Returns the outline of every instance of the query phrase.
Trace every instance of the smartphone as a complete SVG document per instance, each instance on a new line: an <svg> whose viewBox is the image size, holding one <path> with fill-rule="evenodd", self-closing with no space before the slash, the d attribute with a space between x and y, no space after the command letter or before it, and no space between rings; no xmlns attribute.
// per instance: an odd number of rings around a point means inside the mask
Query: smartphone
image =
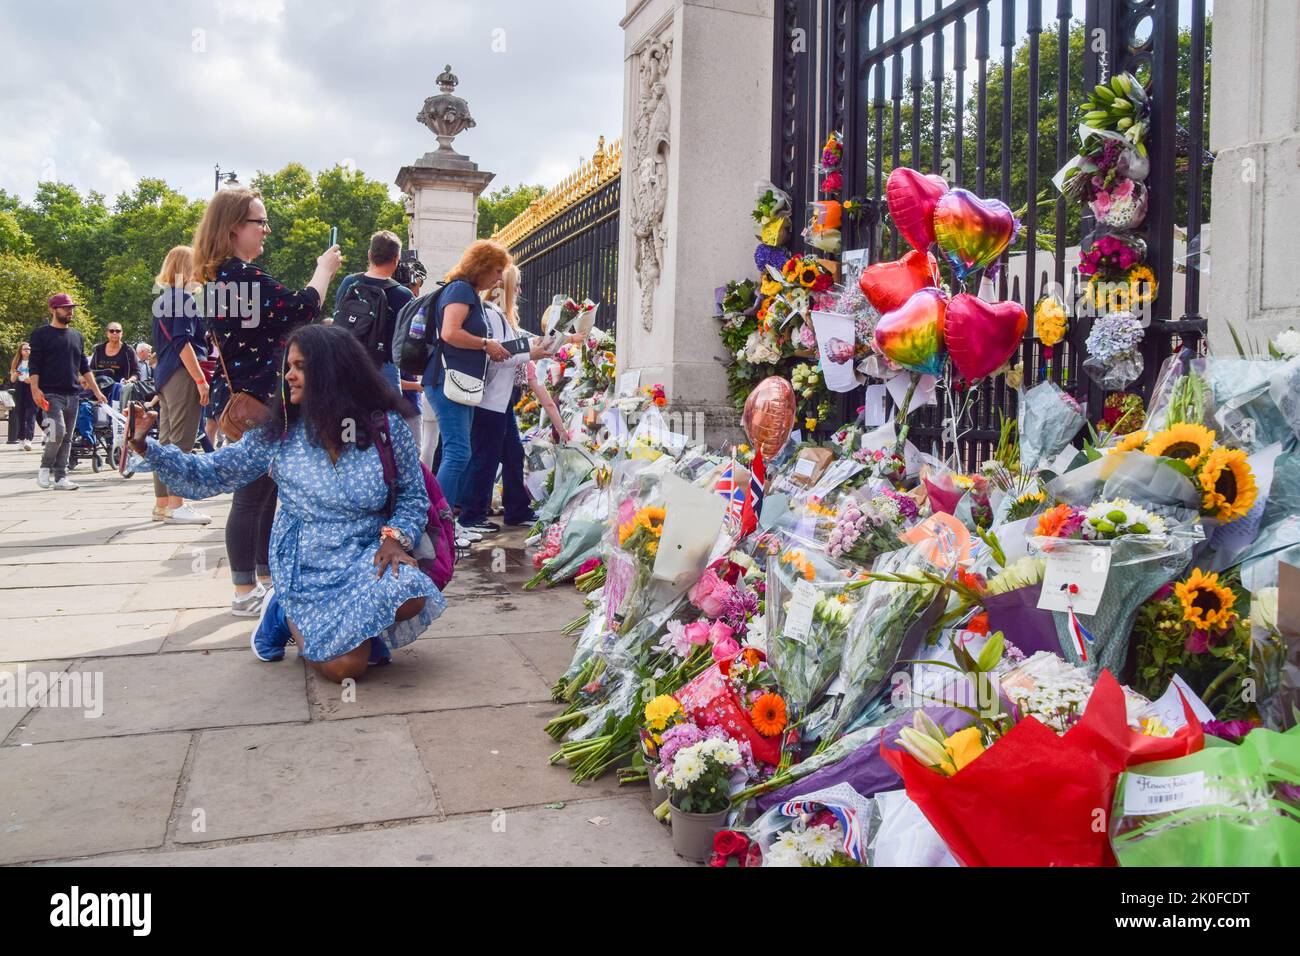
<svg viewBox="0 0 1300 956"><path fill-rule="evenodd" d="M330 238L329 243L330 247L331 247L337 244L337 235L338 231L336 226L332 226L330 232Z"/></svg>
<svg viewBox="0 0 1300 956"><path fill-rule="evenodd" d="M527 336L500 342L508 352L515 355L529 352L531 348L531 341Z"/></svg>

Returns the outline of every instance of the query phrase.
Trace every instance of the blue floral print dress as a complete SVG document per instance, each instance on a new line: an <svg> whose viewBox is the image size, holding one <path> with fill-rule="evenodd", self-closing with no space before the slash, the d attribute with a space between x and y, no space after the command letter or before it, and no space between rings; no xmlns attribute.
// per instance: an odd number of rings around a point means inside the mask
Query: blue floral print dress
<svg viewBox="0 0 1300 956"><path fill-rule="evenodd" d="M370 638L381 637L391 650L413 642L447 607L444 597L428 576L414 566L401 565L395 578L389 568L380 579L373 561L380 543L379 532L386 523L418 542L424 532L429 504L413 436L401 415L389 412L389 426L397 467L397 495L394 516L385 520L387 493L380 457L373 443L363 451L348 443L335 463L324 448L311 445L300 421L278 442L267 438L263 429L250 430L238 441L208 455L186 454L148 438L147 460L173 493L195 500L233 491L269 472L279 487L280 499L271 534L270 566L281 607L302 635L304 658L322 662L349 652ZM427 599L421 614L395 625L395 613L404 602L417 596Z"/></svg>

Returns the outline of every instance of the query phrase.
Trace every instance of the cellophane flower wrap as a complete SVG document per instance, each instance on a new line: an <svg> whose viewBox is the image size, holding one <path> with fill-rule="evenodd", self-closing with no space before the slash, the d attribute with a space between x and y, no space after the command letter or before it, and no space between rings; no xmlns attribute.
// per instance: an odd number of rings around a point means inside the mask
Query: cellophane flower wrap
<svg viewBox="0 0 1300 956"><path fill-rule="evenodd" d="M808 733L834 740L863 712L867 704L886 686L909 637L917 644L924 638L925 611L935 602L941 588L933 583L910 584L886 580L874 580L864 588L848 630L839 670L842 692L827 700L810 721ZM921 556L919 549L909 548L882 555L873 566L874 571L919 576L922 571L931 569Z"/></svg>
<svg viewBox="0 0 1300 956"><path fill-rule="evenodd" d="M596 462L586 453L580 449L572 447L556 449L553 488L537 512L539 524L548 525L557 521L572 498L591 478Z"/></svg>
<svg viewBox="0 0 1300 956"><path fill-rule="evenodd" d="M550 556L541 570L550 584L562 582L574 576L583 563L598 556L607 527L607 518L609 507L609 492L593 484L585 487L575 495L566 511L557 551Z"/></svg>
<svg viewBox="0 0 1300 956"><path fill-rule="evenodd" d="M764 866L858 866L866 864L872 803L844 782L773 806L745 830L762 851Z"/></svg>
<svg viewBox="0 0 1300 956"><path fill-rule="evenodd" d="M660 479L644 460L621 462L616 469L611 487L611 506L602 554L606 564L607 626L612 630L624 632L645 614L654 591L653 568L666 513Z"/></svg>
<svg viewBox="0 0 1300 956"><path fill-rule="evenodd" d="M1094 323L1086 342L1087 357L1083 363L1084 370L1104 389L1115 390L1126 388L1140 377L1144 368L1144 361L1139 348L1144 337L1145 330L1136 316L1128 312L1117 312L1105 315Z"/></svg>
<svg viewBox="0 0 1300 956"><path fill-rule="evenodd" d="M1254 728L1237 744L1217 744L1178 759L1137 765L1118 778L1110 820L1112 844L1121 866L1201 867L1206 866L1300 866L1300 726L1283 733Z"/></svg>
<svg viewBox="0 0 1300 956"><path fill-rule="evenodd" d="M1083 410L1077 402L1052 381L1047 380L1023 393L1020 398L1019 409L1020 462L1022 473L1032 473L1048 467L1075 437L1086 421Z"/></svg>
<svg viewBox="0 0 1300 956"><path fill-rule="evenodd" d="M1021 720L972 761L951 776L936 772L882 737L882 755L901 773L908 794L918 805L963 866L1099 866L1115 864L1106 831L1096 826L1098 808L1110 807L1117 777L1130 763L1183 756L1203 746L1200 727L1188 708L1189 725L1172 738L1141 737L1128 727L1124 692L1108 670L1098 680L1081 719L1062 736L1032 717Z"/></svg>

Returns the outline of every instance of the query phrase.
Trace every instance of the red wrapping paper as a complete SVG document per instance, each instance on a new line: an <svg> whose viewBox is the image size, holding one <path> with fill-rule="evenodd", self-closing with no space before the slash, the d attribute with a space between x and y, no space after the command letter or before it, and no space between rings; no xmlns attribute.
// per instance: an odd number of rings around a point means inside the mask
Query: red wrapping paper
<svg viewBox="0 0 1300 956"><path fill-rule="evenodd" d="M687 684L676 696L684 711L700 728L719 726L734 740L748 742L755 760L775 766L780 760L780 737L767 738L758 733L718 664L714 664Z"/></svg>
<svg viewBox="0 0 1300 956"><path fill-rule="evenodd" d="M963 866L1115 866L1107 832L1114 788L1119 773L1132 764L1177 758L1201 750L1204 740L1201 725L1184 702L1187 725L1170 738L1145 737L1127 727L1124 693L1110 671L1103 671L1080 720L1061 737L1033 717L1024 718L984 753L950 778L925 766L906 752L881 744L882 757L901 774L909 797L917 804Z"/></svg>

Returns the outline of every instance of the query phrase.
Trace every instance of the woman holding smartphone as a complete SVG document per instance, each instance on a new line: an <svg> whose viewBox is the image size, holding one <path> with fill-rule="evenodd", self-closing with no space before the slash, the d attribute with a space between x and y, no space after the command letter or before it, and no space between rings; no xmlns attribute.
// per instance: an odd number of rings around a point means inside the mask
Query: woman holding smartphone
<svg viewBox="0 0 1300 956"><path fill-rule="evenodd" d="M285 341L292 330L311 322L318 316L326 290L343 262L338 246L333 244L319 258L308 286L297 292L286 287L253 262L262 252L271 227L260 193L244 188L227 188L217 193L208 205L193 240L195 278L200 284L209 328L220 357L211 387L211 414L218 419L234 393L246 393L266 407L277 390ZM235 490L225 534L234 592L232 615L256 618L270 589L269 545L277 495L276 483L268 473Z"/></svg>

